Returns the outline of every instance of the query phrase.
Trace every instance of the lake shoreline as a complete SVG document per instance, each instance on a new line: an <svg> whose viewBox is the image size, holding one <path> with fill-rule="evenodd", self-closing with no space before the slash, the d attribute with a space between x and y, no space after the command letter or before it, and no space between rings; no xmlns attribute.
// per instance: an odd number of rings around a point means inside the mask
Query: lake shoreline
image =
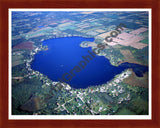
<svg viewBox="0 0 160 128"><path fill-rule="evenodd" d="M87 51L91 49L92 48L84 48L82 49L80 45L82 41L90 40L94 41L94 38L88 38L73 36L75 37L55 38L43 41L43 47L47 46L49 50L39 52L36 55L37 58L33 60L32 65L32 69L40 72L46 76L53 81L58 81L62 78L66 79L66 78L70 80L65 81L66 83L75 88L81 88L76 86L82 86L82 88L87 88L87 81L91 81L88 84L89 85L99 85L111 80L114 78L114 75L118 74L125 70L125 69L129 67L135 68L136 65L131 63L120 63L124 66L118 65L120 66L116 66L111 64L109 59L103 56L101 56L97 55L97 57L91 59L91 56L89 56ZM88 68L82 69L86 66L82 66L78 69L74 69L77 64L77 62L80 62L84 64L82 65L91 65L86 67ZM87 62L92 60L92 64L87 64ZM94 74L96 74L101 77L95 77ZM44 67L40 68L42 64L46 66ZM57 67L52 69L48 67ZM66 47L70 49L72 51L69 51ZM57 59L61 57L61 60ZM136 66L141 66L142 68L142 65L138 65ZM64 68L67 66L69 68ZM74 55L71 53L75 53ZM83 78L85 75L85 79ZM62 46L67 46L65 47ZM54 50L51 49L56 49ZM69 70L70 72L67 71ZM55 75L52 74L57 74ZM59 74L64 74L62 75ZM93 79L90 78L95 78Z"/></svg>

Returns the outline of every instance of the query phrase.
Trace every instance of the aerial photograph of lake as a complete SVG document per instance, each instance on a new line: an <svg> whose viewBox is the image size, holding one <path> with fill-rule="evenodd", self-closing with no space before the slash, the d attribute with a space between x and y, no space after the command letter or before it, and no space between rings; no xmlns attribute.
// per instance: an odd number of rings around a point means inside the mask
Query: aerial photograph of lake
<svg viewBox="0 0 160 128"><path fill-rule="evenodd" d="M44 115L49 115L53 116L60 115L74 115L73 120L77 116L85 115L89 116L102 115L106 115L107 119L109 115L142 115L149 116L151 110L149 106L150 100L150 78L150 52L151 42L149 41L150 25L149 21L150 15L150 11L146 9L129 11L125 10L114 11L114 10L87 10L82 9L78 10L74 9L66 10L40 10L10 9L10 15L11 51L10 50L11 61L11 83L10 87L11 93L11 116L18 115L35 115L39 116Z"/></svg>

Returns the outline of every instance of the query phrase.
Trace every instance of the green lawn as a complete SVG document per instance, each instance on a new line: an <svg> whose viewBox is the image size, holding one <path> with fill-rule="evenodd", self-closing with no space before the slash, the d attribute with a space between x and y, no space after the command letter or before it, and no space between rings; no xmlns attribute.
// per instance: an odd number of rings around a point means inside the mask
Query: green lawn
<svg viewBox="0 0 160 128"><path fill-rule="evenodd" d="M114 114L117 115L136 115L136 113L132 111L128 110L130 109L123 108L121 109L116 113Z"/></svg>

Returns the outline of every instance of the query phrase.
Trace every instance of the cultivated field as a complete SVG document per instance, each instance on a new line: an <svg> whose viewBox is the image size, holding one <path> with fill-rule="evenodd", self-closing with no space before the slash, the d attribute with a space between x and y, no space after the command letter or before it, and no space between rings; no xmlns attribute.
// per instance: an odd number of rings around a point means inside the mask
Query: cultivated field
<svg viewBox="0 0 160 128"><path fill-rule="evenodd" d="M23 58L23 56L21 55L16 55L12 56L12 67L19 65L24 63Z"/></svg>
<svg viewBox="0 0 160 128"><path fill-rule="evenodd" d="M135 63L139 64L138 60L137 62L136 60L130 51L131 50L120 50L120 51L124 57L125 58L124 62Z"/></svg>
<svg viewBox="0 0 160 128"><path fill-rule="evenodd" d="M110 37L112 38L112 42L110 42L104 41L109 45L113 46L119 44L125 46L129 46L133 47L137 49L142 49L147 46L149 45L147 44L139 42L143 40L147 38L146 37L138 35L148 30L147 28L142 28L144 27L137 29L130 32L130 33L125 32L121 31L123 32L117 35L119 36L115 37ZM104 39L108 36L110 36L110 34L112 31L104 33L103 33L97 36Z"/></svg>
<svg viewBox="0 0 160 128"><path fill-rule="evenodd" d="M26 49L33 50L33 42L29 41L25 42L24 42L17 45L13 47L13 51L15 49Z"/></svg>

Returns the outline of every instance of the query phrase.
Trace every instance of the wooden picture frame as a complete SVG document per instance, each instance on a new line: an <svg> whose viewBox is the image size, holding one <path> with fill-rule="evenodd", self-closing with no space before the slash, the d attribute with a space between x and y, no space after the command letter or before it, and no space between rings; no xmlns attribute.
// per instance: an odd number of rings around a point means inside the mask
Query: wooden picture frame
<svg viewBox="0 0 160 128"><path fill-rule="evenodd" d="M102 127L106 128L107 127L144 127L144 128L148 127L152 127L156 128L160 127L160 121L159 123L160 115L160 110L159 112L160 103L159 99L160 97L159 93L160 89L159 84L160 86L159 77L160 70L159 66L160 62L159 55L159 28L159 8L160 2L157 0L146 0L148 1L142 0L138 1L138 0L133 1L125 0L114 0L110 1L100 0L77 0L75 1L71 0L65 1L67 0L58 0L60 1L52 0L40 1L34 0L30 1L20 0L8 1L10 0L1 0L0 3L0 58L0 72L1 70L0 77L0 127L5 128L12 128L17 127L15 128L36 127L41 128L45 127L49 128L54 127L66 128L67 127L71 128L78 127L82 128L87 127L93 127L91 128L98 127L96 128ZM150 120L9 120L8 117L9 106L8 101L9 97L8 93L9 86L8 79L8 75L9 65L8 58L9 36L8 38L9 33L8 28L9 30L8 21L8 8L109 8L138 8L152 8L152 119Z"/></svg>

